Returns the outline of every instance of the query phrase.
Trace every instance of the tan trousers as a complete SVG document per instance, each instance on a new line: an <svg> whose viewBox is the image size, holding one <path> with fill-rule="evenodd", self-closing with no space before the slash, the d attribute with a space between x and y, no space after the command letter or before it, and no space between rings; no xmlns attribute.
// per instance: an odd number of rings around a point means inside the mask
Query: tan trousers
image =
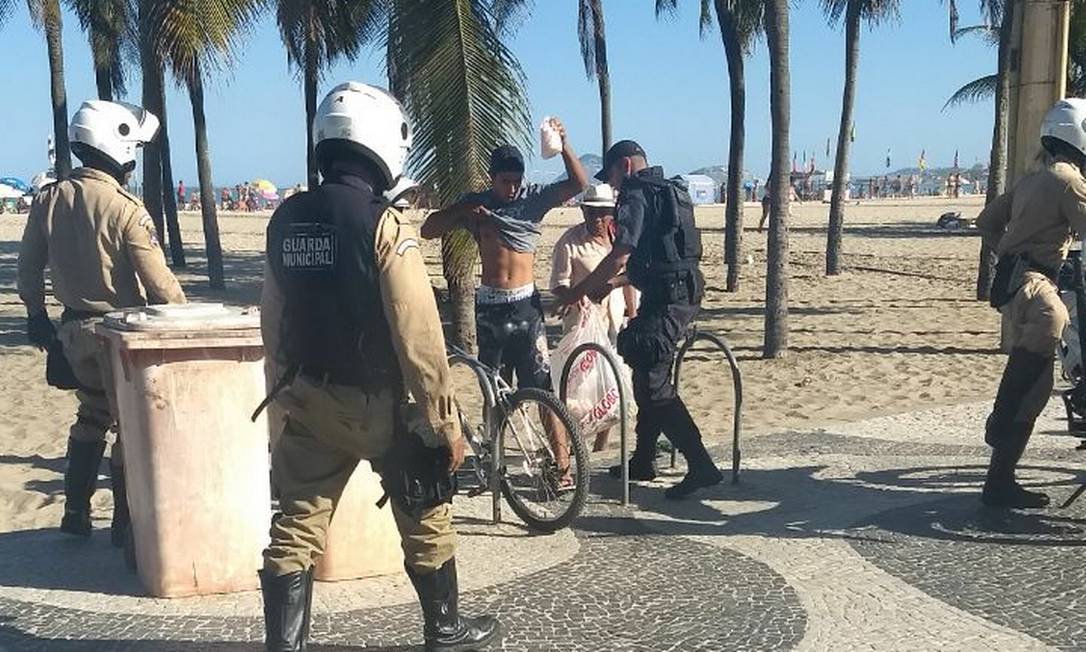
<svg viewBox="0 0 1086 652"><path fill-rule="evenodd" d="M1010 302L1002 308L1002 349L1009 354L1020 350L1054 359L1056 350L1064 329L1069 321L1069 315L1054 283L1043 275L1035 272L1027 272L1024 284ZM1022 396L1017 411L1016 422L1031 423L1040 415L1048 401L1053 387L1053 377L1050 364L1049 370L1041 375Z"/></svg>
<svg viewBox="0 0 1086 652"><path fill-rule="evenodd" d="M355 387L319 383L300 375L276 399L286 413L285 427L272 452L272 479L279 496L280 513L273 518L270 546L264 552L265 570L277 576L308 569L324 551L328 527L344 488L360 460L380 460L393 443L393 397L391 392L370 395ZM452 527L450 506L446 504L428 510L417 520L400 510L395 501L389 501L399 531L406 565L423 574L437 570L455 554L455 535Z"/></svg>
<svg viewBox="0 0 1086 652"><path fill-rule="evenodd" d="M81 442L95 442L104 440L107 432L117 427L115 392L108 357L100 347L98 338L94 333L94 327L100 320L90 319L64 322L58 330L58 338L62 344L65 356L82 388L75 391L78 402L76 420L70 428L69 438ZM118 436L111 455L111 464L119 466L122 455L120 440Z"/></svg>

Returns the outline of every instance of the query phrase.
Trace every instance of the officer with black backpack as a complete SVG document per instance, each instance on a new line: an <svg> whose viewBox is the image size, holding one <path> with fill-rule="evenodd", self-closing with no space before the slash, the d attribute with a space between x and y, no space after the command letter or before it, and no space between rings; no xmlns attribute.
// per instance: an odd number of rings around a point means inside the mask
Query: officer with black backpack
<svg viewBox="0 0 1086 652"><path fill-rule="evenodd" d="M563 303L575 303L585 296L598 301L615 287L629 282L643 293L637 315L618 336L618 351L633 370L634 395L638 406L637 444L629 462L629 477L635 480L653 480L656 475L654 465L658 437L663 432L688 461L688 474L664 493L668 499L682 499L702 488L718 484L724 477L706 451L698 428L672 382L671 372L676 350L698 312L704 291L704 279L698 267L702 253L700 234L694 223L693 205L686 188L680 181L665 178L662 167L649 167L644 150L633 140L624 140L614 144L605 154L603 168L596 178L620 190L615 215L616 232L612 250L589 276L565 295ZM621 466L610 469L613 476L621 476ZM626 268L626 278L617 276Z"/></svg>

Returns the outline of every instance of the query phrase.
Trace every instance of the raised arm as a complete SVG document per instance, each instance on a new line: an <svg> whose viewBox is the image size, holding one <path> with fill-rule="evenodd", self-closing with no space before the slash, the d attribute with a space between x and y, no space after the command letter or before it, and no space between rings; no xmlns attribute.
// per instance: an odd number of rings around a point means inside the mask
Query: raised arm
<svg viewBox="0 0 1086 652"><path fill-rule="evenodd" d="M559 184L556 189L556 205L560 205L583 192L589 186L589 178L583 166L569 143L564 125L556 118L552 118L552 124L561 136L563 148L561 153L567 174L567 179Z"/></svg>

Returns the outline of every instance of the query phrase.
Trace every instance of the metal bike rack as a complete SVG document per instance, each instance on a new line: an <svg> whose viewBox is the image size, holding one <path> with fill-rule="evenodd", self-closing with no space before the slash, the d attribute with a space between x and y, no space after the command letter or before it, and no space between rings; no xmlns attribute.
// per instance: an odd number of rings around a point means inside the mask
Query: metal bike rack
<svg viewBox="0 0 1086 652"><path fill-rule="evenodd" d="M731 368L734 388L733 441L732 470L732 484L737 484L739 480L740 460L741 456L740 450L741 415L742 399L742 382L741 373L736 359L730 348L723 339L712 333L699 331L695 328L689 334L677 354L674 370L674 387L678 390L682 365L686 355L699 340L709 342L723 352ZM670 464L673 469L676 465L677 453L673 446L670 457Z"/></svg>
<svg viewBox="0 0 1086 652"><path fill-rule="evenodd" d="M492 445L491 455L492 467L489 477L490 489L492 496L492 520L494 524L500 523L502 518L501 511L501 494L500 475L498 471L503 463L503 453L496 444L497 391L489 375L490 371L485 365L462 349L450 344L446 346L451 353L448 357L448 362L450 367L458 363L469 367L475 375L483 395L485 412L484 421L486 428L485 436Z"/></svg>
<svg viewBox="0 0 1086 652"><path fill-rule="evenodd" d="M629 506L629 470L626 462L628 443L628 421L627 400L620 370L620 364L613 354L608 348L593 342L587 342L576 347L566 360L560 378L560 399L564 406L566 402L568 378L575 362L580 356L590 351L594 351L600 354L610 367L618 387L620 417L620 435L621 501L622 506Z"/></svg>

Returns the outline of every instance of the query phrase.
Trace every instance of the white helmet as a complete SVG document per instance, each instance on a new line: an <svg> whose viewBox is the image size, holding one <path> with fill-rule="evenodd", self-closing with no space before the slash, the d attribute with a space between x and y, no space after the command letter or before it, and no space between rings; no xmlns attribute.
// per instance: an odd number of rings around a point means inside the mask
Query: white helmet
<svg viewBox="0 0 1086 652"><path fill-rule="evenodd" d="M93 100L84 102L74 115L69 130L69 137L72 144L83 144L96 150L123 168L130 169L135 165L137 148L153 139L159 128L159 121L153 114L140 107L127 103Z"/></svg>
<svg viewBox="0 0 1086 652"><path fill-rule="evenodd" d="M1041 129L1042 138L1051 137L1066 143L1086 155L1086 100L1077 98L1069 98L1060 101L1045 115Z"/></svg>
<svg viewBox="0 0 1086 652"><path fill-rule="evenodd" d="M314 142L317 146L324 141L341 140L356 144L364 155L373 162L385 177L386 185L392 189L402 175L412 143L412 133L407 119L398 101L383 89L357 82L345 82L334 87L323 100L317 110L313 126Z"/></svg>

